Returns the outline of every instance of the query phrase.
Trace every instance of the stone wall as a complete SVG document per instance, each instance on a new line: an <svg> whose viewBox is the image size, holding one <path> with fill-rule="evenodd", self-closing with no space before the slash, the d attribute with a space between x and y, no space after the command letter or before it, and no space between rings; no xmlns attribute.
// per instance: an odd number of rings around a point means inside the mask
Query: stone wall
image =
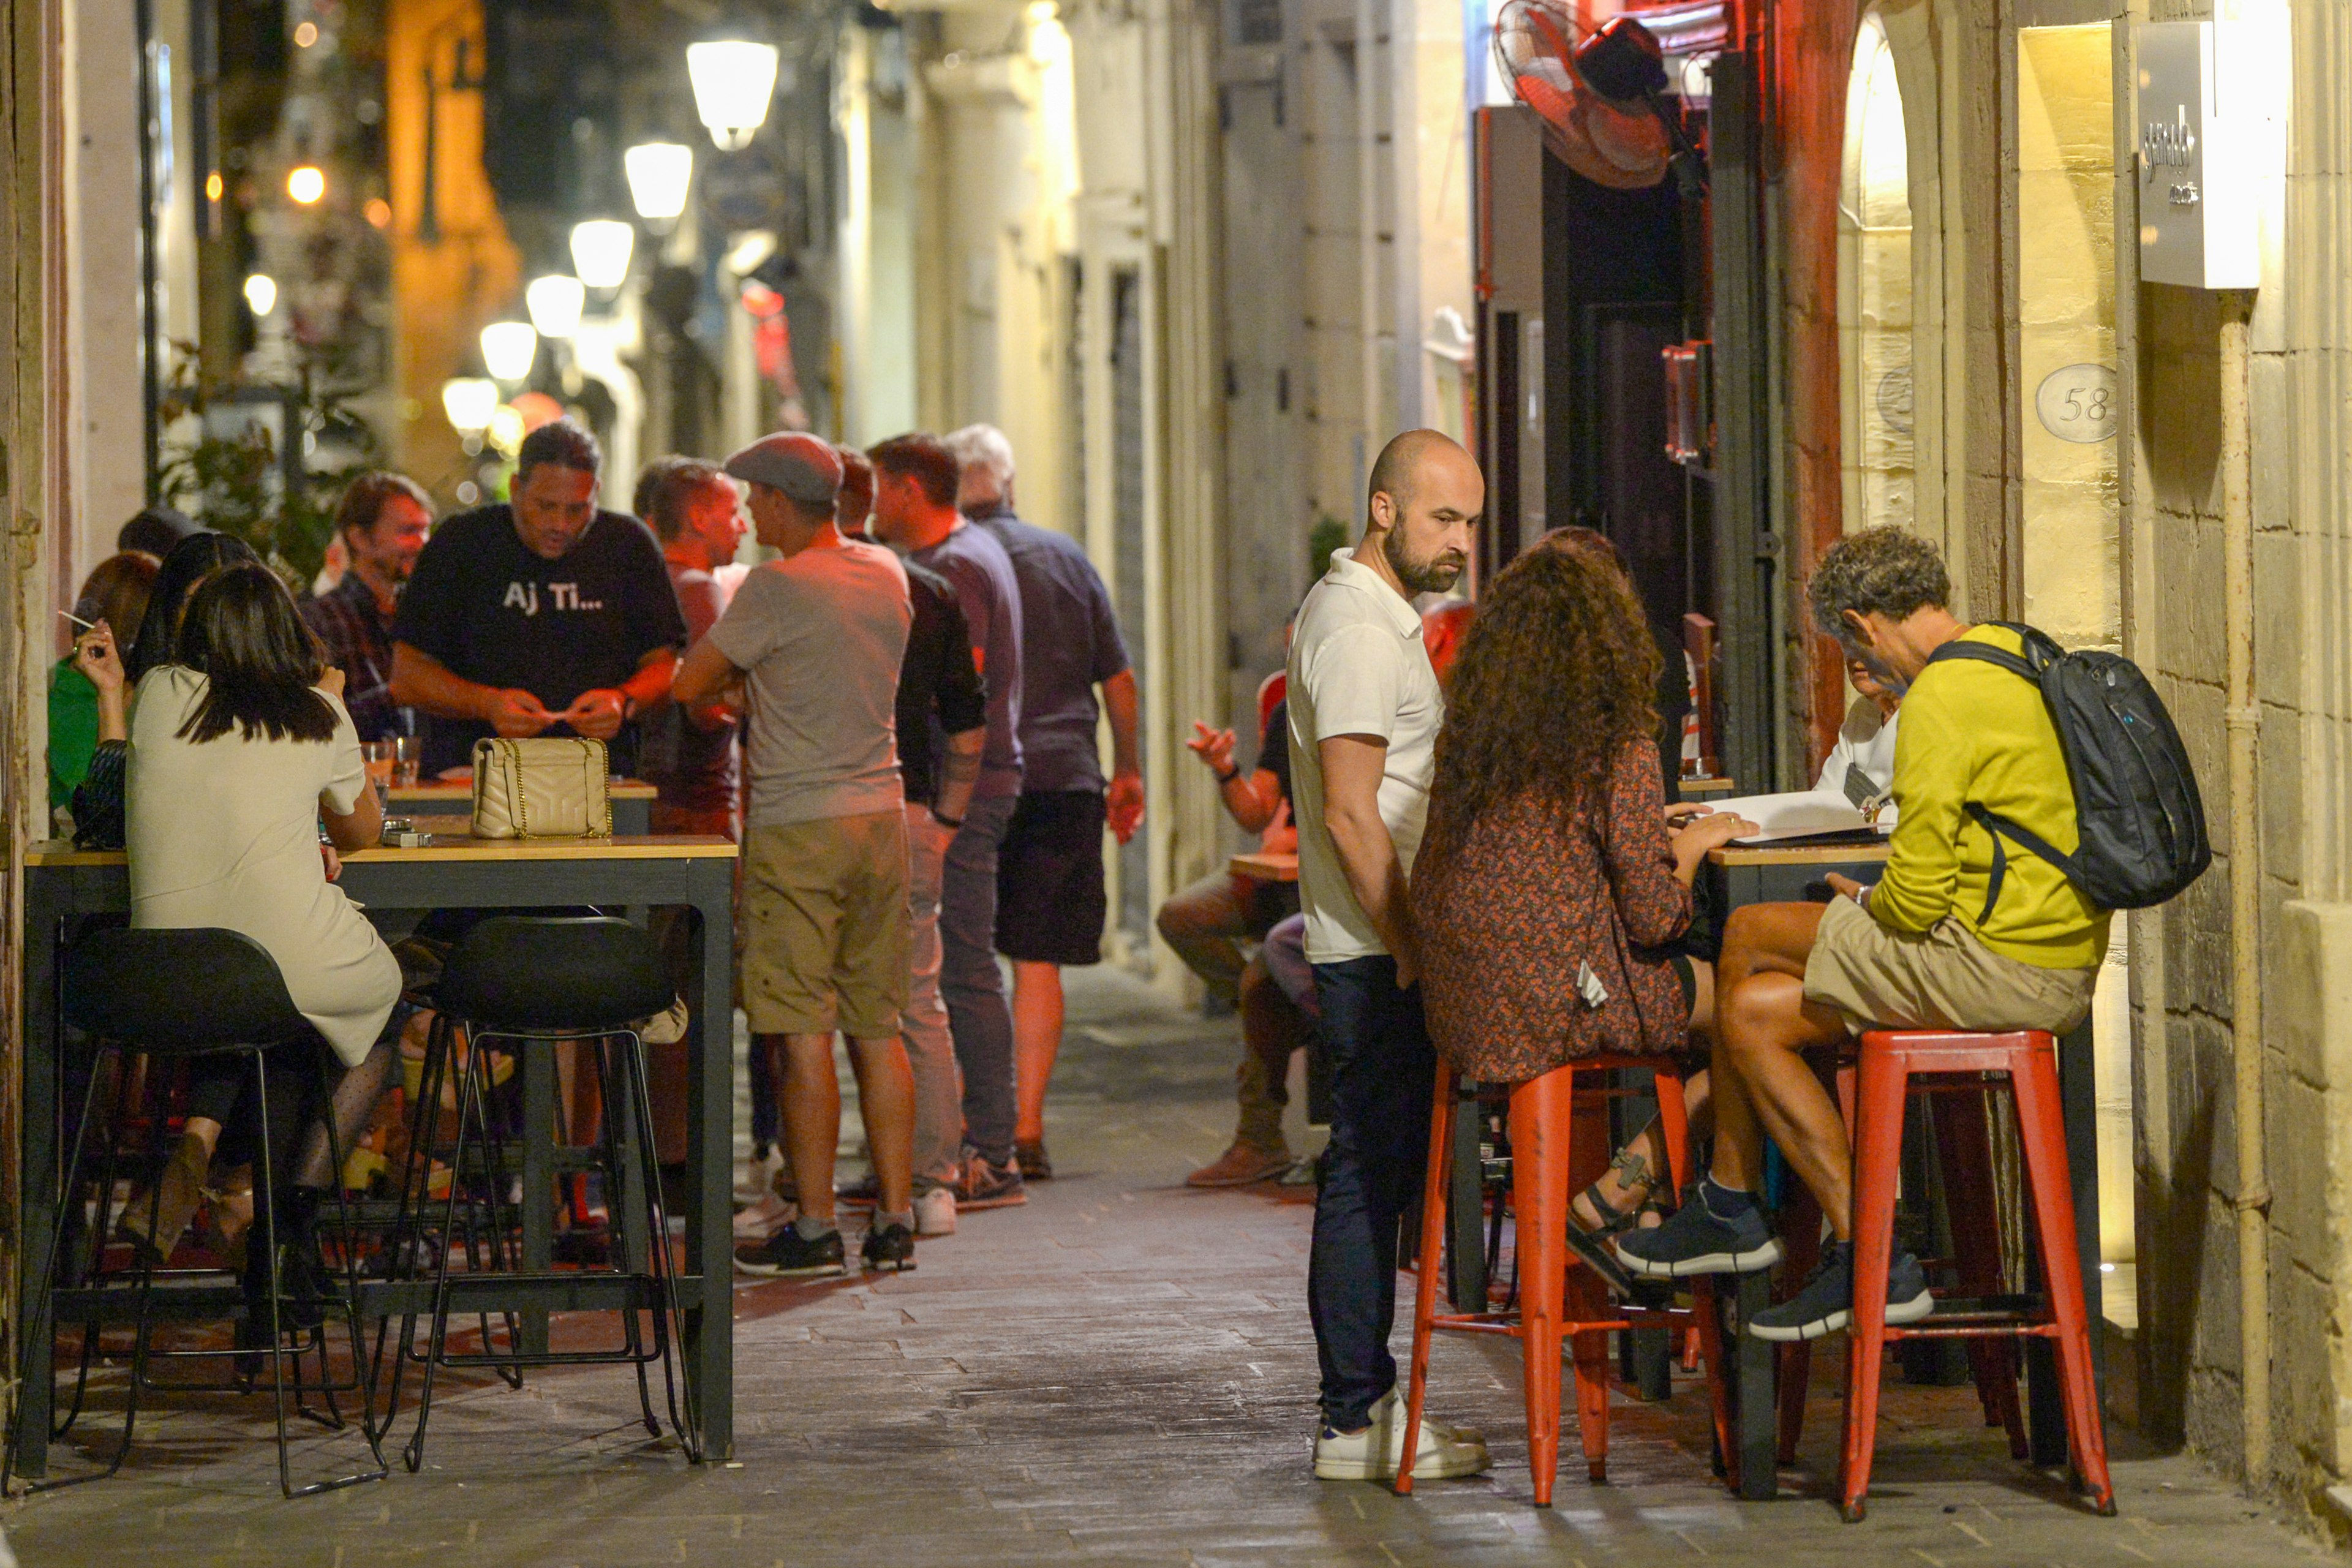
<svg viewBox="0 0 2352 1568"><path fill-rule="evenodd" d="M2198 762L2217 853L2215 870L2178 902L2136 921L2143 1417L2158 1435L2177 1435L2208 1461L2340 1532L2344 1515L2329 1500L2352 1456L2352 1354L2346 1351L2344 1287L2352 1281L2352 917L2343 823L2351 773L2352 462L2343 447L2347 292L2337 239L2352 215L2352 132L2340 113L2352 55L2352 21L2336 5L2301 1L2238 9L2263 35L2264 58L2293 61L2277 82L2288 175L2265 220L2264 274L2252 318L2250 378L2259 843L2234 843L2228 786L2220 403L2219 296L2154 286L2139 287L2126 512L2130 569L2126 647L2158 678ZM2230 883L2249 854L2259 858L2268 1210L2270 1436L2267 1467L2247 1477L2235 1202L2252 1188L2236 1169ZM2126 246L2133 214L2118 212L2118 233Z"/></svg>

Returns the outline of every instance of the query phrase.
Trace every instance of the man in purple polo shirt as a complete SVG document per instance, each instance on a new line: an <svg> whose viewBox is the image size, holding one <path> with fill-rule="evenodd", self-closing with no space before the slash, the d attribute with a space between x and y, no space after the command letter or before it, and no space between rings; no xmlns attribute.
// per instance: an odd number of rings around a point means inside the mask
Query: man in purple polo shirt
<svg viewBox="0 0 2352 1568"><path fill-rule="evenodd" d="M1050 1179L1053 1171L1044 1143L1043 1107L1064 1028L1061 966L1096 964L1107 920L1103 837L1106 825L1123 846L1141 824L1146 801L1139 763L1138 686L1104 582L1083 549L1069 536L1022 521L1013 508L1014 456L1008 438L993 426L974 424L946 438L961 463L959 510L1004 547L1019 590L1022 614L1020 737L1024 762L1022 792L999 860L994 947L1012 962L1018 1094L1015 1153L1025 1180ZM1097 721L1106 710L1111 722L1113 762L1107 784L1098 752Z"/></svg>

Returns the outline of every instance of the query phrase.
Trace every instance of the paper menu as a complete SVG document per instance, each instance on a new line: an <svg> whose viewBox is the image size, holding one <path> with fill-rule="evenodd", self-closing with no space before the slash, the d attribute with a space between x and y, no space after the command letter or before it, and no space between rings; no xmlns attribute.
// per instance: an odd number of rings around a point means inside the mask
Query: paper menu
<svg viewBox="0 0 2352 1568"><path fill-rule="evenodd" d="M1826 835L1874 831L1884 836L1892 832L1896 814L1891 802L1880 808L1875 822L1837 791L1807 791L1708 801L1714 811L1741 816L1759 825L1759 832L1733 842L1751 845Z"/></svg>

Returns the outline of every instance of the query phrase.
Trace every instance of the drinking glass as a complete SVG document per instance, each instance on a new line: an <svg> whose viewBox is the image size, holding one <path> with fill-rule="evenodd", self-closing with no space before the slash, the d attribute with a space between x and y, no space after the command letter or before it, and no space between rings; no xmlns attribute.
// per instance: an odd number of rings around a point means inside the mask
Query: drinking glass
<svg viewBox="0 0 2352 1568"><path fill-rule="evenodd" d="M421 737L411 735L394 737L390 742L394 751L393 780L395 786L406 788L415 787L420 784L422 746Z"/></svg>
<svg viewBox="0 0 2352 1568"><path fill-rule="evenodd" d="M383 740L362 742L362 754L366 773L375 790L380 808L388 810L389 803L388 794L393 781L395 763L395 749L394 741Z"/></svg>

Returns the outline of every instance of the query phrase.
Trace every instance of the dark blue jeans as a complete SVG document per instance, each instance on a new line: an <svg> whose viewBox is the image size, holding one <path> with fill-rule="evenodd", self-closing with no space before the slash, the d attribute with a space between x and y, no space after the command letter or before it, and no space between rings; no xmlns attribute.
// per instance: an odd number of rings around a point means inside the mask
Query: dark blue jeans
<svg viewBox="0 0 2352 1568"><path fill-rule="evenodd" d="M1309 1301L1321 1372L1321 1405L1327 1423L1341 1432L1363 1427L1370 1407L1395 1385L1397 1367L1387 1345L1394 1321L1399 1225L1424 1178L1435 1058L1425 1024L1419 988L1399 990L1394 959L1378 956L1313 965L1322 1013L1320 1031L1331 1067L1332 1118L1310 1253Z"/></svg>

